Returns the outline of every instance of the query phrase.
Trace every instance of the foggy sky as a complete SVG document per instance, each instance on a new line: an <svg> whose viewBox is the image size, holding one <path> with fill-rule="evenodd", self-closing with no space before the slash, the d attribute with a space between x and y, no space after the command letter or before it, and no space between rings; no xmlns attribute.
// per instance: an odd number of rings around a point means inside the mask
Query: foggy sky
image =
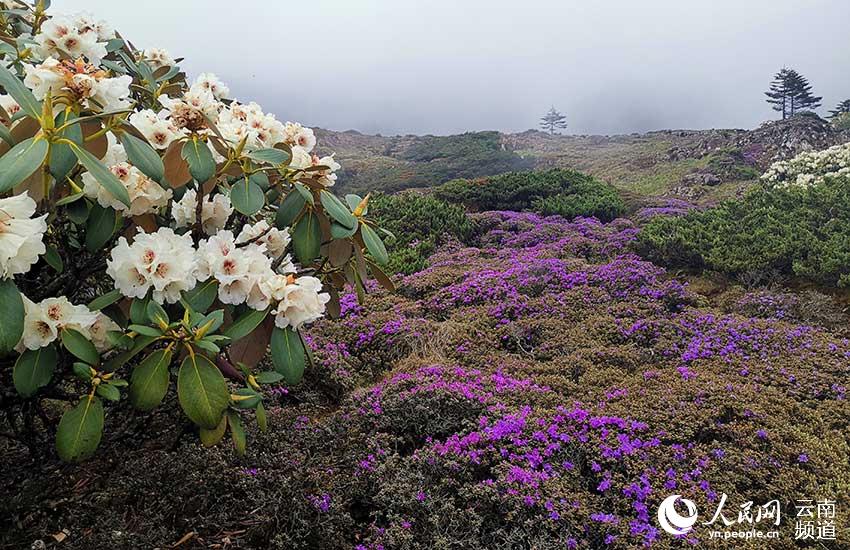
<svg viewBox="0 0 850 550"><path fill-rule="evenodd" d="M138 47L160 46L185 59L181 65L192 77L203 71L215 72L230 86L232 95L244 101L255 100L279 118L337 130L356 129L366 133L399 134L447 134L478 130L520 131L536 126L540 116L552 105L568 115L568 133L621 133L669 128L753 127L776 115L763 100L773 74L783 66L793 67L811 80L814 94L824 96L823 114L850 95L850 1L844 0L418 0L53 0L53 13L88 11L107 20Z"/></svg>

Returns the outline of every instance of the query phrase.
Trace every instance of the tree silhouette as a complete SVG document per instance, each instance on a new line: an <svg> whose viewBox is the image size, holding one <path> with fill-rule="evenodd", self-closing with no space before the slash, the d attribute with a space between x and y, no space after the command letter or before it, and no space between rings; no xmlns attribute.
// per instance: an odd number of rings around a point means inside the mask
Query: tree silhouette
<svg viewBox="0 0 850 550"><path fill-rule="evenodd" d="M846 113L850 113L850 99L847 99L838 104L835 109L830 111L830 117L833 118L841 115Z"/></svg>
<svg viewBox="0 0 850 550"><path fill-rule="evenodd" d="M806 78L793 69L782 68L774 77L769 89L765 94L769 97L766 101L772 105L774 110L781 112L783 120L803 110L811 110L820 106L822 97L814 96L811 92L812 87Z"/></svg>
<svg viewBox="0 0 850 550"><path fill-rule="evenodd" d="M563 129L567 127L566 118L564 115L559 112L552 106L548 112L541 118L540 126L551 135L555 134L557 130Z"/></svg>

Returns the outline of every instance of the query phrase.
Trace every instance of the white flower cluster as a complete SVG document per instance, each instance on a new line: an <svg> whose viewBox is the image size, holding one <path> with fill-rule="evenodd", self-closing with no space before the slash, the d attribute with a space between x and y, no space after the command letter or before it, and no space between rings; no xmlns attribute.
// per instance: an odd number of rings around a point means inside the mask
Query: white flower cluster
<svg viewBox="0 0 850 550"><path fill-rule="evenodd" d="M175 66L176 62L169 52L167 50L159 48L148 48L143 51L140 58L144 60L155 70L164 67Z"/></svg>
<svg viewBox="0 0 850 550"><path fill-rule="evenodd" d="M802 153L790 160L777 162L771 165L762 177L764 181L779 188L799 187L804 188L819 185L828 177L850 177L850 142L842 145L834 146L822 151Z"/></svg>
<svg viewBox="0 0 850 550"><path fill-rule="evenodd" d="M90 311L86 306L72 304L66 297L48 298L37 304L23 296L25 310L24 329L22 337L16 349L20 352L25 349L36 350L48 345L57 339L63 329L74 330L79 332L87 339L91 341L99 352L103 352L111 348L107 335L111 331L121 331L120 327L111 319L103 313Z"/></svg>
<svg viewBox="0 0 850 550"><path fill-rule="evenodd" d="M43 242L43 236L47 228L46 215L33 219L36 209L36 203L26 193L6 198L0 199L0 279L10 278L14 275L28 272L33 264L37 262L38 256L45 253L46 248Z"/></svg>
<svg viewBox="0 0 850 550"><path fill-rule="evenodd" d="M83 190L86 196L96 200L103 207L110 207L127 217L137 216L149 213L155 213L167 206L172 196L172 190L164 188L156 182L148 177L137 168L128 163L126 153L123 147L116 142L112 134L108 134L109 145L103 161L124 186L127 190L130 198L130 204L129 208L99 183L88 171L81 176L84 186Z"/></svg>
<svg viewBox="0 0 850 550"><path fill-rule="evenodd" d="M0 105L9 117L13 116L21 110L20 106L15 99L10 96L11 95L0 94ZM9 125L9 120L3 120L4 124Z"/></svg>
<svg viewBox="0 0 850 550"><path fill-rule="evenodd" d="M197 250L193 248L190 233L179 237L169 228L161 228L155 233L139 233L131 246L122 236L108 261L107 273L115 280L115 287L125 296L142 299L152 287L154 301L173 303L179 300L181 291L191 290L197 282L214 279L219 283L218 296L222 303L235 305L246 304L255 310L263 310L273 305L276 325L283 328L289 326L297 328L322 316L330 296L321 292L322 285L318 278L305 276L294 278L295 268L289 256L284 254L291 239L287 231L271 227L265 220L252 225L245 225L237 237L229 230L220 231L199 243Z"/></svg>
<svg viewBox="0 0 850 550"><path fill-rule="evenodd" d="M107 111L121 110L130 106L130 85L133 77L126 75L110 78L109 73L79 59L75 61L60 61L51 56L38 65L24 65L25 74L24 83L33 93L37 99L43 100L49 91L53 97L63 93L70 93L86 108Z"/></svg>
<svg viewBox="0 0 850 550"><path fill-rule="evenodd" d="M81 13L74 16L54 16L44 22L41 26L40 31L34 38L37 45L36 49L42 58L67 56L74 59L84 56L92 62L97 64L107 54L106 43L115 36L114 30L104 21L95 20L90 14Z"/></svg>
<svg viewBox="0 0 850 550"><path fill-rule="evenodd" d="M140 232L135 237L131 246L123 235L111 252L111 256L107 263L107 274L115 281L115 286L124 296L143 299L152 288L153 299L159 303L174 303L180 300L181 292L193 289L196 283L195 252L191 234L178 235L170 228L165 227L153 233Z"/></svg>

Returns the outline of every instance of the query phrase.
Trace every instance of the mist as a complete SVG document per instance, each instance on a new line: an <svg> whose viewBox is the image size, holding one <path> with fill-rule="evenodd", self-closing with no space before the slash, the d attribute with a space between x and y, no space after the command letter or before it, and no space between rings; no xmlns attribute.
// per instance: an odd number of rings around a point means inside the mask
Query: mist
<svg viewBox="0 0 850 550"><path fill-rule="evenodd" d="M227 82L234 98L256 101L280 118L331 129L385 134L446 134L489 129L514 132L536 127L540 116L553 105L568 117L567 133L590 134L628 133L671 128L751 128L777 115L763 99L773 74L783 66L794 67L811 81L815 95L823 96L822 116L850 94L850 32L850 3L845 0L704 0L687 2L670 0L549 1L455 0L316 0L305 2L197 0L128 2L109 0L54 0L52 13L87 11L107 20L138 48L161 47L186 60L180 64L192 78L200 72L214 72Z"/></svg>

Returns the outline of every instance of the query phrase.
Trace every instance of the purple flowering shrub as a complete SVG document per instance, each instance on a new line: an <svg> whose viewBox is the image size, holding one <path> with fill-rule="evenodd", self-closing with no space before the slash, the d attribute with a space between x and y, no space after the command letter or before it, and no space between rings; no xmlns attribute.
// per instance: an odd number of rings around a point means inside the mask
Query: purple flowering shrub
<svg viewBox="0 0 850 550"><path fill-rule="evenodd" d="M68 548L163 546L192 530L203 544L237 544L249 548L322 548L360 550L455 548L520 548L553 549L729 547L699 526L683 540L661 532L654 516L660 501L674 493L695 501L706 521L726 492L730 516L747 500L762 503L777 498L786 506L798 498L828 498L848 502L846 427L850 418L845 386L850 365L850 340L806 312L809 298L733 291L705 297L654 264L628 253L638 229L630 221L567 220L525 213L489 212L477 215L475 245L451 247L433 256L427 269L399 280L397 295L371 287L367 314L350 295L341 298L341 320L314 324L307 338L315 359L302 385L290 388L269 411L278 427L259 435L244 459L184 441L174 452L132 453L129 441L121 458L98 457L89 466L105 486L113 475L134 490L98 493L98 504L129 520L104 522L89 501L74 507L59 502L50 514L33 513L35 499L21 494L10 500L22 531L70 529ZM69 491L87 475L77 471L67 478L49 473L26 487L26 494ZM835 525L848 525L850 509L839 506ZM756 539L735 547L764 548Z"/></svg>

